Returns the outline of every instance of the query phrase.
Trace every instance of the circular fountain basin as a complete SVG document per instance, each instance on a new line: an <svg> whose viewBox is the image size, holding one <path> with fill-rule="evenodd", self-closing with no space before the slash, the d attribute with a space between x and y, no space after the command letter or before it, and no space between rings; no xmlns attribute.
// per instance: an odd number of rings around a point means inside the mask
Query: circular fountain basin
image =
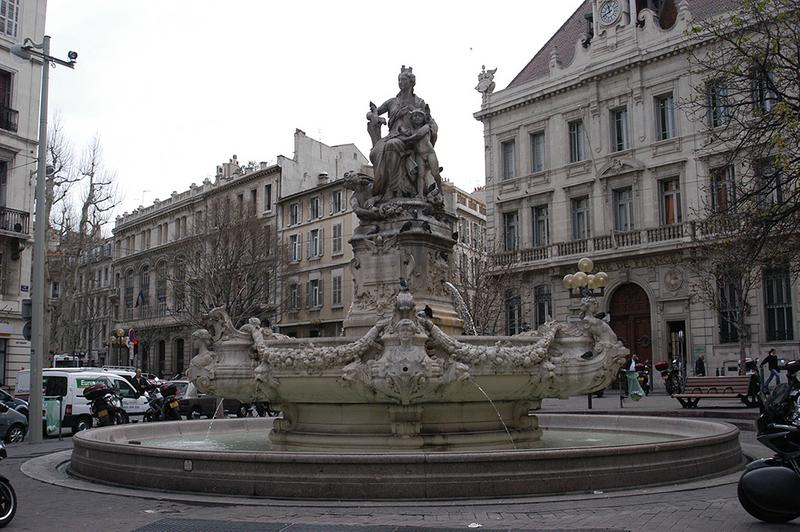
<svg viewBox="0 0 800 532"><path fill-rule="evenodd" d="M273 498L326 499L442 499L523 496L619 489L680 482L727 473L743 464L737 428L721 422L637 416L590 416L536 413L543 431L542 447L537 449L460 452L395 452L385 453L287 452L270 450L267 435L271 420L256 418L215 420L210 432L208 420L124 425L83 431L75 436L69 473L96 482L155 490Z"/></svg>

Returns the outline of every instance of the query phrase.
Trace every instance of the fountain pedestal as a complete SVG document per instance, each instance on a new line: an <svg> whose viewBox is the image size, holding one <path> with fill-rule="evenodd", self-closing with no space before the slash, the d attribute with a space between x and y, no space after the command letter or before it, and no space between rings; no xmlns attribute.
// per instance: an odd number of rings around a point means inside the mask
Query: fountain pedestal
<svg viewBox="0 0 800 532"><path fill-rule="evenodd" d="M345 336L362 336L382 317L391 315L402 280L412 292L419 310L427 307L431 310L434 323L447 334L459 335L463 333L463 324L454 307L451 294L444 283L451 279L450 259L454 244L453 229L456 216L442 211L430 213L430 204L424 199L409 198L393 201L393 207L399 210L400 216L369 222L364 221L356 228L350 241L354 254L351 269L354 285L354 299L344 324Z"/></svg>

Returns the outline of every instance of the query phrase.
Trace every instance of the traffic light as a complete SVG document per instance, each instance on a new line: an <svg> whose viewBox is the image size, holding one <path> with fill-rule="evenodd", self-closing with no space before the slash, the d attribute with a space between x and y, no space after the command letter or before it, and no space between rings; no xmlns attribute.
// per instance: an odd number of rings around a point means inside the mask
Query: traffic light
<svg viewBox="0 0 800 532"><path fill-rule="evenodd" d="M31 339L31 335L32 303L31 299L23 299L21 302L21 317L23 321L23 327L22 332L24 339L30 341Z"/></svg>

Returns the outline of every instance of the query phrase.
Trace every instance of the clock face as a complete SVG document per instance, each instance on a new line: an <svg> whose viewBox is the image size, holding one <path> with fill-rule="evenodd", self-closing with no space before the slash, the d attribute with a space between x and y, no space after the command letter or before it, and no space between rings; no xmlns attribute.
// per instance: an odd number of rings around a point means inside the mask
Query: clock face
<svg viewBox="0 0 800 532"><path fill-rule="evenodd" d="M610 0L603 2L600 6L600 19L603 24L613 24L619 17L621 10L619 2L615 0Z"/></svg>

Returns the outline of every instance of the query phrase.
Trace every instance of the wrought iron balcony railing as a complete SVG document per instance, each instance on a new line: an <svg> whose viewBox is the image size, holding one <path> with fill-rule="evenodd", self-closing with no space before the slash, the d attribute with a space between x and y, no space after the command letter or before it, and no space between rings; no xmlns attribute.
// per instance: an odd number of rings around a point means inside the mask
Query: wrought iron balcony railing
<svg viewBox="0 0 800 532"><path fill-rule="evenodd" d="M0 231L15 233L22 236L30 235L30 213L25 211L18 210L5 207L0 207Z"/></svg>

